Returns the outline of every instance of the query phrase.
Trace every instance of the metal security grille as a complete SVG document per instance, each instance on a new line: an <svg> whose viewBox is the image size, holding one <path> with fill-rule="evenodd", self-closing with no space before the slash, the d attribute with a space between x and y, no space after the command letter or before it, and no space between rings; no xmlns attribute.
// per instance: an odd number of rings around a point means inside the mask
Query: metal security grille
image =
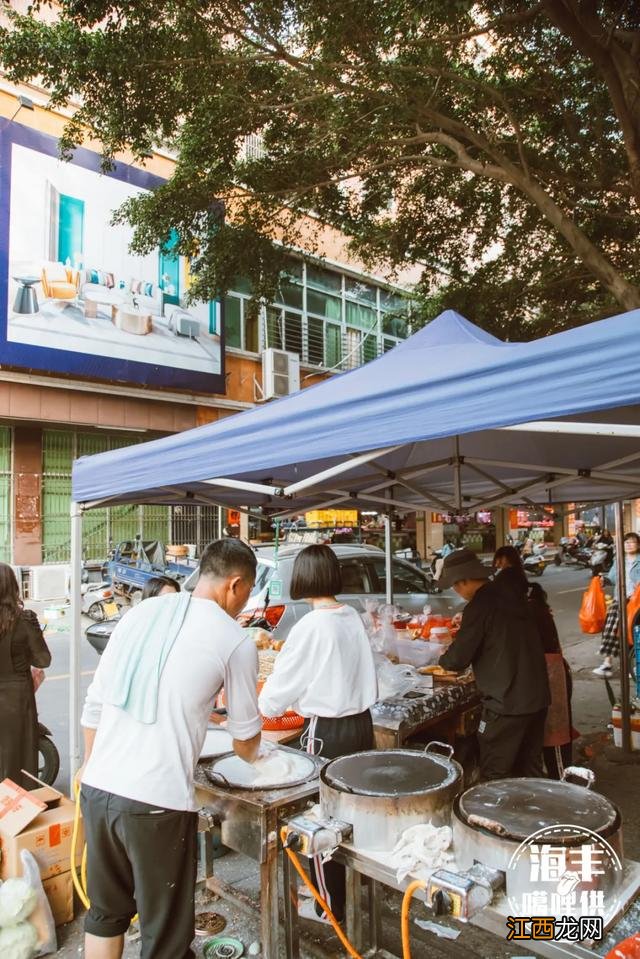
<svg viewBox="0 0 640 959"><path fill-rule="evenodd" d="M12 444L12 433L9 427L0 428L0 561L10 563L12 558L11 539L11 521L12 515L11 504L12 482L11 468Z"/></svg>
<svg viewBox="0 0 640 959"><path fill-rule="evenodd" d="M219 533L218 526L218 508L203 506L177 506L172 508L171 527L171 542L179 544L192 544L196 546L198 556L207 544L218 537Z"/></svg>
<svg viewBox="0 0 640 959"><path fill-rule="evenodd" d="M124 540L132 540L139 534L143 540L195 544L199 553L205 544L217 536L217 509L213 507L176 507L125 505L87 511L83 520L83 554L85 559L102 559L107 556L110 546ZM71 471L74 458L132 445L149 439L117 435L84 433L46 429L43 433L42 521L43 527L43 563L64 562L70 560L70 529ZM2 506L2 461L0 452L0 510Z"/></svg>

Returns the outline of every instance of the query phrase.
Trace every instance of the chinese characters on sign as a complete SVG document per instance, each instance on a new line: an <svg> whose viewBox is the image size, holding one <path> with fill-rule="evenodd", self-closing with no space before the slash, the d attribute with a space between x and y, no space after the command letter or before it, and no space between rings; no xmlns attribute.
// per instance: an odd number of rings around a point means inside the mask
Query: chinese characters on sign
<svg viewBox="0 0 640 959"><path fill-rule="evenodd" d="M604 934L603 916L583 916L579 918L571 916L556 918L543 916L521 917L514 917L508 916L506 923L508 931L507 940L519 941L524 940L566 940L574 942L593 941L598 941L602 939Z"/></svg>

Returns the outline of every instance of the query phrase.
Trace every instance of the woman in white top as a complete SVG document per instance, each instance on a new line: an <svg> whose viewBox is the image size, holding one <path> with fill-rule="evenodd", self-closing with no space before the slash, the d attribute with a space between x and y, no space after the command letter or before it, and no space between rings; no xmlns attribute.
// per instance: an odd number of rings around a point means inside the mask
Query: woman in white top
<svg viewBox="0 0 640 959"><path fill-rule="evenodd" d="M259 709L265 717L279 716L290 707L307 719L303 740L309 753L319 753L329 759L375 748L370 708L377 700L377 683L374 659L364 626L356 610L335 600L342 589L340 566L333 550L329 546L313 545L302 550L295 559L290 590L291 599L305 599L312 608L293 628L276 660L273 673L266 681L259 698ZM317 856L312 865L315 883L338 920L344 919L345 897L345 869L332 861L323 864ZM314 916L303 905L303 911L310 919Z"/></svg>

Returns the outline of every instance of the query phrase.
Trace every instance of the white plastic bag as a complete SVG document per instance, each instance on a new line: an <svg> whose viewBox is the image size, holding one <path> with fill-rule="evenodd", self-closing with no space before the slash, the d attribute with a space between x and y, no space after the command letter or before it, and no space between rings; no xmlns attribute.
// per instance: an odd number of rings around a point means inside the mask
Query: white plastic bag
<svg viewBox="0 0 640 959"><path fill-rule="evenodd" d="M29 922L35 927L37 935L37 944L34 956L43 956L57 952L57 937L55 923L50 905L44 890L37 863L32 854L27 850L22 850L20 855L23 869L23 877L34 892L37 902L35 907L29 916Z"/></svg>
<svg viewBox="0 0 640 959"><path fill-rule="evenodd" d="M378 695L380 701L401 696L416 686L420 679L419 673L411 666L400 664L393 664L385 656L380 656L375 659L378 682Z"/></svg>

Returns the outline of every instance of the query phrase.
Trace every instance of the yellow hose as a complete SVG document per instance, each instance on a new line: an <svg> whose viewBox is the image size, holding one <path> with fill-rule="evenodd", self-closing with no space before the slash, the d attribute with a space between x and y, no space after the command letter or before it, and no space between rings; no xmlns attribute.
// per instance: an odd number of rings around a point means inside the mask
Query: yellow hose
<svg viewBox="0 0 640 959"><path fill-rule="evenodd" d="M421 888L427 889L426 883L420 880L415 880L410 883L405 892L403 897L401 909L401 934L403 955L403 959L411 959L409 925L409 915L411 904L411 900L415 891Z"/></svg>
<svg viewBox="0 0 640 959"><path fill-rule="evenodd" d="M80 818L80 793L81 787L79 781L74 781L75 803L75 809L71 843L71 871L73 884L82 903L86 909L90 909L90 902L87 892L87 848L84 844L81 861L81 872L79 877L76 864L77 856L77 848ZM137 921L138 915L136 914L131 921L132 923Z"/></svg>
<svg viewBox="0 0 640 959"><path fill-rule="evenodd" d="M282 829L280 834L283 847L290 859L296 871L315 899L329 919L338 937L349 955L354 959L362 959L361 955L357 952L346 937L337 920L331 911L328 905L310 881L301 865L298 857L295 852L286 845L286 830Z"/></svg>

